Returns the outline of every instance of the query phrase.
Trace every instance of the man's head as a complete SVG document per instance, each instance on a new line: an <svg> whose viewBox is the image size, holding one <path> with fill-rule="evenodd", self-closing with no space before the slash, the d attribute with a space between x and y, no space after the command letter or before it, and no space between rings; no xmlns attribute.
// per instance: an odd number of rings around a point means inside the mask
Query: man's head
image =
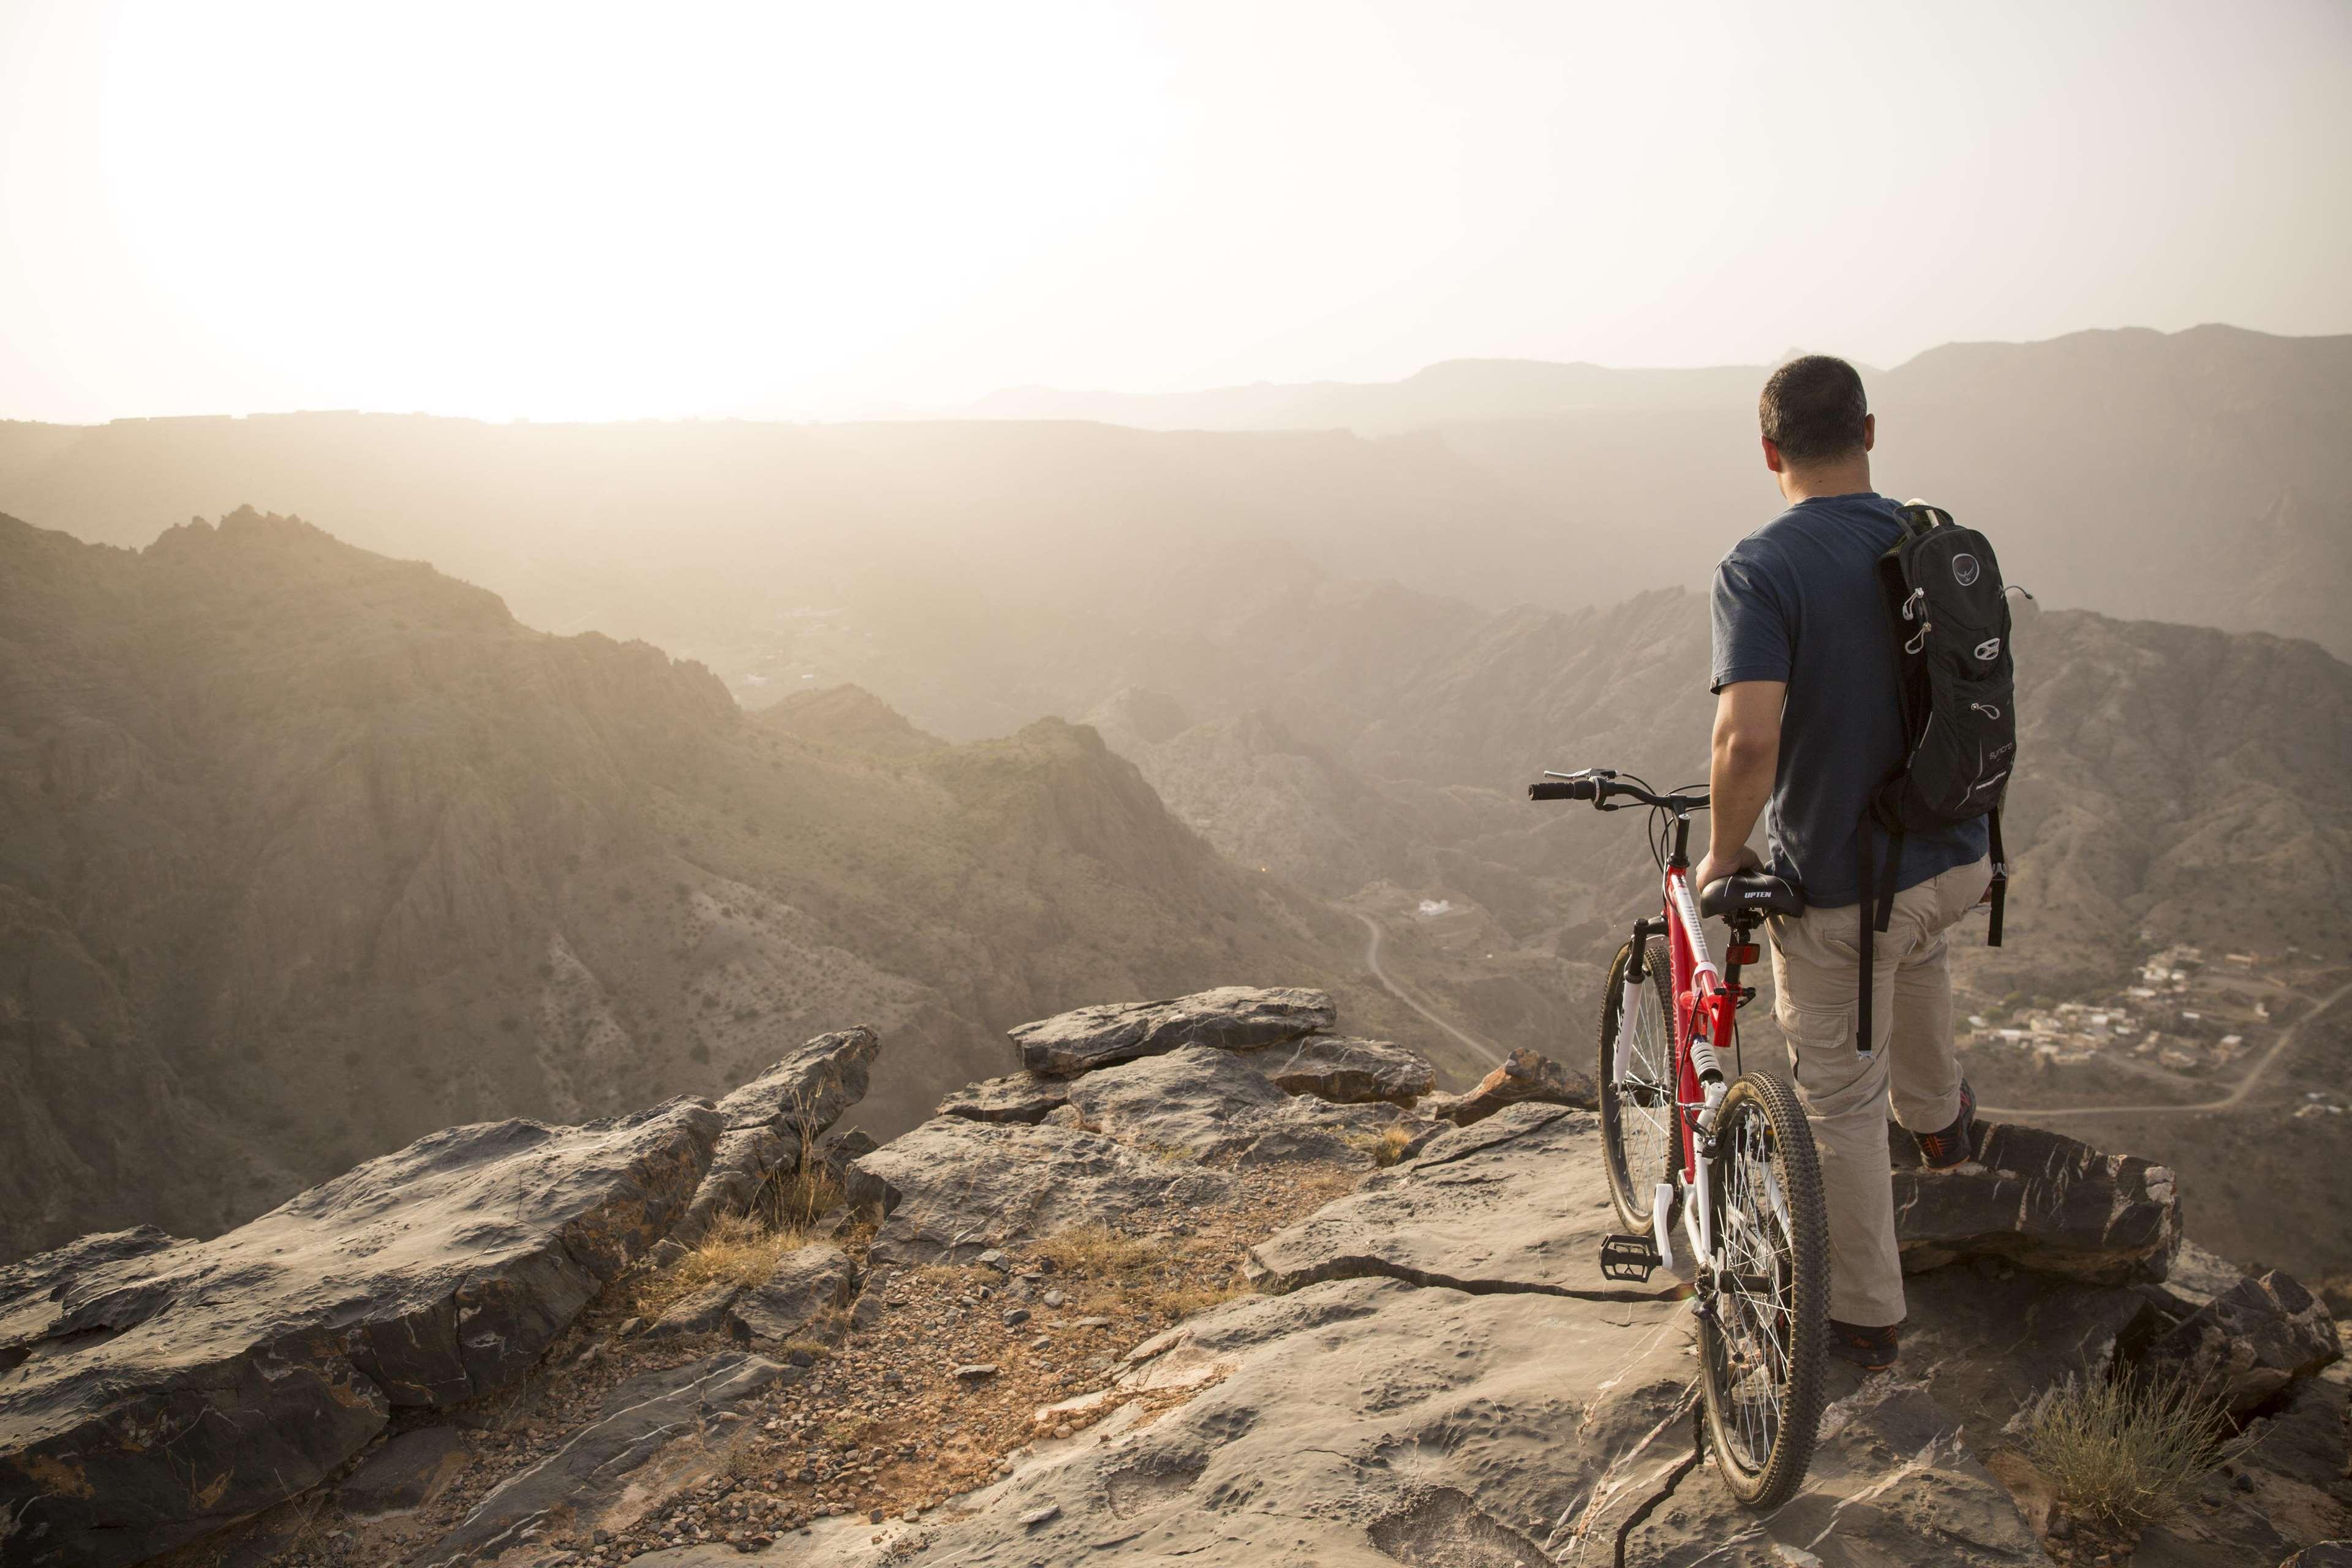
<svg viewBox="0 0 2352 1568"><path fill-rule="evenodd" d="M1794 500L1808 495L1844 493L1869 488L1867 454L1874 443L1874 416L1869 413L1861 378L1850 364L1831 355L1801 355L1779 367L1768 379L1759 400L1759 419L1766 466L1779 477L1784 495Z"/></svg>

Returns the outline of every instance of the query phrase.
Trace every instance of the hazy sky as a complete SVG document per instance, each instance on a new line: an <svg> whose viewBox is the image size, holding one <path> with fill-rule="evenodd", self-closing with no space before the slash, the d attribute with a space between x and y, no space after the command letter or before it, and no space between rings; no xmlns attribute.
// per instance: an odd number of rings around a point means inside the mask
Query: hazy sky
<svg viewBox="0 0 2352 1568"><path fill-rule="evenodd" d="M1445 356L1514 355L1643 365L1761 361L1799 343L1890 364L1939 341L2220 321L2293 334L2352 329L2352 4L1714 5L1300 3L584 4L345 0L0 0L0 416L85 420L131 414L349 406L541 417L840 413L950 404L1010 384L1161 390L1264 379L1389 379Z"/></svg>

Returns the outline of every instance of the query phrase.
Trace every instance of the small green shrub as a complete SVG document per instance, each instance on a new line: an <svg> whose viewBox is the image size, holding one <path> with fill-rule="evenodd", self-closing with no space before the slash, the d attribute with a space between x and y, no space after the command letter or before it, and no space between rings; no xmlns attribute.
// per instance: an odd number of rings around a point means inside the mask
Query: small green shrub
<svg viewBox="0 0 2352 1568"><path fill-rule="evenodd" d="M2149 1373L2128 1370L2105 1379L2072 1377L2050 1393L2034 1413L2020 1447L2027 1458L2050 1478L2060 1501L2074 1515L2136 1531L2169 1514L2199 1477L2252 1446L2236 1433L2222 1390L2178 1370Z"/></svg>

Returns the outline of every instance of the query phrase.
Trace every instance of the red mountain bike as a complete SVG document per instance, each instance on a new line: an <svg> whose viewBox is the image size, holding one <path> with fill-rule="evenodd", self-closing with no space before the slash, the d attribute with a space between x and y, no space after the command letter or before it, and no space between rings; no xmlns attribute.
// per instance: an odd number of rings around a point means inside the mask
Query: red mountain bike
<svg viewBox="0 0 2352 1568"><path fill-rule="evenodd" d="M1768 1509L1786 1500L1802 1481L1815 1446L1822 1404L1829 1271L1826 1218L1816 1150L1792 1085L1779 1073L1738 1071L1737 1011L1755 995L1739 979L1742 966L1759 961L1753 930L1768 914L1801 912L1802 896L1784 879L1752 871L1720 879L1693 896L1686 851L1692 813L1708 808L1706 788L1660 795L1634 777L1596 768L1571 774L1549 773L1528 790L1531 799L1590 799L1602 812L1645 805L1664 897L1661 917L1636 921L1608 976L1599 1042L1600 1120L1614 1205L1627 1231L1603 1242L1601 1267L1610 1278L1647 1279L1657 1267L1674 1268L1673 1221L1678 1214L1690 1257L1707 1426L1717 1468L1741 1503ZM1721 972L1706 951L1702 917L1727 919L1731 936Z"/></svg>

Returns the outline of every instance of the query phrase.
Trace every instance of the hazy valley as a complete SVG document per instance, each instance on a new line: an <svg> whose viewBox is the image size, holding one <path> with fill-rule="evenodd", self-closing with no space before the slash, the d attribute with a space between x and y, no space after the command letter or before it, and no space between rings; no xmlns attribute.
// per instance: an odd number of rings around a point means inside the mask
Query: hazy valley
<svg viewBox="0 0 2352 1568"><path fill-rule="evenodd" d="M349 547L302 523L247 513L172 531L138 554L0 522L0 1046L8 1058L0 1105L0 1252L18 1254L89 1229L147 1221L207 1235L359 1160L447 1123L515 1113L572 1121L736 1079L779 1047L845 1017L888 1028L906 1045L902 1080L868 1104L866 1125L895 1131L952 1085L995 1070L1003 1026L1082 999L1177 993L1217 981L1305 977L1336 986L1372 1026L1399 1021L1393 1002L1353 976L1358 925L1269 877L1242 874L1168 815L1139 774L1085 730L1045 720L999 741L936 748L822 712L750 717L709 672L643 645L528 630L488 593Z"/></svg>

